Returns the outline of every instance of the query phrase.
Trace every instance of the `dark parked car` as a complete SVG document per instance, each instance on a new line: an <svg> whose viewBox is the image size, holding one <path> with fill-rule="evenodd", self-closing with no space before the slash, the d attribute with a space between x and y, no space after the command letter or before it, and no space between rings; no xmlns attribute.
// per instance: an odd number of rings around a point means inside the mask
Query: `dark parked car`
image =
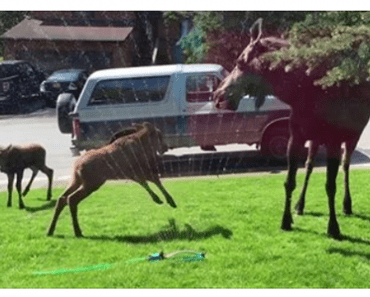
<svg viewBox="0 0 370 297"><path fill-rule="evenodd" d="M12 61L5 61L0 64L0 111L5 112L18 112L27 109L32 103L38 101L39 103L42 96L39 89L41 82L45 79L45 75L39 70L32 66L29 62L16 60Z"/></svg>
<svg viewBox="0 0 370 297"><path fill-rule="evenodd" d="M48 105L55 106L57 98L61 93L72 93L77 99L88 77L87 71L82 69L66 69L56 71L49 76L46 80L42 82L40 86L40 90L44 95L47 101Z"/></svg>

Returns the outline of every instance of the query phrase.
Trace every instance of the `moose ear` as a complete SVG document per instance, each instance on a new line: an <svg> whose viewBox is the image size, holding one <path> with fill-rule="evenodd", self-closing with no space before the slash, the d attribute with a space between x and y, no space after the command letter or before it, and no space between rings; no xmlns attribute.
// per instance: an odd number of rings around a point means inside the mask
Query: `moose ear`
<svg viewBox="0 0 370 297"><path fill-rule="evenodd" d="M155 129L153 125L154 124L152 124L148 122L144 122L143 125L144 126L149 130L147 131L154 131Z"/></svg>
<svg viewBox="0 0 370 297"><path fill-rule="evenodd" d="M131 126L137 131L139 131L144 128L143 124L134 123L133 122Z"/></svg>
<svg viewBox="0 0 370 297"><path fill-rule="evenodd" d="M261 18L260 18L251 26L250 31L251 38L250 43L250 44L254 43L253 44L257 43L260 39L262 34L262 23L263 19Z"/></svg>
<svg viewBox="0 0 370 297"><path fill-rule="evenodd" d="M7 146L9 147L4 148L0 148L0 154L3 154L8 152L12 146L12 145Z"/></svg>

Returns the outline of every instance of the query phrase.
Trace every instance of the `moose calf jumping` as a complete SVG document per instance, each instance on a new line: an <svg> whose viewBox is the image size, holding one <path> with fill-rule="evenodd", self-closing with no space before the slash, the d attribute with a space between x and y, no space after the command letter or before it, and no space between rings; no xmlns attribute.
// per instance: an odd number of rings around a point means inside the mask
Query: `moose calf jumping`
<svg viewBox="0 0 370 297"><path fill-rule="evenodd" d="M48 232L49 236L53 235L59 215L67 204L69 204L75 236L82 237L82 232L79 226L77 216L77 207L78 203L95 191L99 189L107 180L118 179L130 179L140 184L150 195L155 203L160 204L164 203L159 198L149 187L147 180L155 183L161 191L169 204L175 209L176 205L173 199L160 182L158 168L158 154L163 154L168 148L164 142L161 132L148 122L137 126L128 133L124 132L120 132L113 136L111 143L99 149L91 150L87 152L76 160L70 185L58 200L55 208L55 212L50 226Z"/></svg>
<svg viewBox="0 0 370 297"><path fill-rule="evenodd" d="M15 173L17 176L16 186L19 197L19 208L22 209L25 207L22 199L21 187L22 183L23 173L26 168L30 168L32 171L32 175L30 180L23 193L23 197L27 194L35 177L39 169L46 174L48 178L49 186L48 184L47 200L50 200L52 195L52 188L53 170L47 167L45 164L46 151L42 146L35 144L30 144L26 146L16 146L10 145L4 149L0 149L0 171L8 175L8 199L7 206L11 208L12 202L12 192Z"/></svg>

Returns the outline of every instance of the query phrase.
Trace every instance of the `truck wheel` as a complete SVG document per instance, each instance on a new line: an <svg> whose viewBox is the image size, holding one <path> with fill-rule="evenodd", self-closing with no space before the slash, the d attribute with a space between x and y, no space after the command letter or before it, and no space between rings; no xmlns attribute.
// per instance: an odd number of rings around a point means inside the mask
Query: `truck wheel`
<svg viewBox="0 0 370 297"><path fill-rule="evenodd" d="M74 108L76 104L76 100L74 96L71 94L67 93L63 93L58 96L56 106L58 122L59 130L63 133L68 134L72 133L72 120L69 115L69 114Z"/></svg>
<svg viewBox="0 0 370 297"><path fill-rule="evenodd" d="M278 161L286 161L287 150L289 139L289 133L286 129L278 128L274 128L265 132L263 137L261 145L261 151L262 155L268 158Z"/></svg>

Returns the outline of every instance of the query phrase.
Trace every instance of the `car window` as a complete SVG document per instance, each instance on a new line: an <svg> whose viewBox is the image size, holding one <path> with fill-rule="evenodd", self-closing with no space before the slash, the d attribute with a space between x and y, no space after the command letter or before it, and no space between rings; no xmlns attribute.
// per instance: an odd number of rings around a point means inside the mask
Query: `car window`
<svg viewBox="0 0 370 297"><path fill-rule="evenodd" d="M17 66L15 65L0 64L0 78L4 78L15 75L19 74L18 71Z"/></svg>
<svg viewBox="0 0 370 297"><path fill-rule="evenodd" d="M221 80L213 74L197 74L195 75L191 75L187 77L186 82L186 98L188 102L201 102L212 101L212 97L213 91L215 91Z"/></svg>
<svg viewBox="0 0 370 297"><path fill-rule="evenodd" d="M161 77L133 78L131 79L119 79L102 81L97 84L89 101L89 105L99 105L120 104L154 102L163 100L167 89L170 78L169 76L163 76Z"/></svg>
<svg viewBox="0 0 370 297"><path fill-rule="evenodd" d="M19 67L21 71L21 75L23 75L32 79L36 79L36 75L35 72L31 66L25 63L21 63L23 64L19 64Z"/></svg>

